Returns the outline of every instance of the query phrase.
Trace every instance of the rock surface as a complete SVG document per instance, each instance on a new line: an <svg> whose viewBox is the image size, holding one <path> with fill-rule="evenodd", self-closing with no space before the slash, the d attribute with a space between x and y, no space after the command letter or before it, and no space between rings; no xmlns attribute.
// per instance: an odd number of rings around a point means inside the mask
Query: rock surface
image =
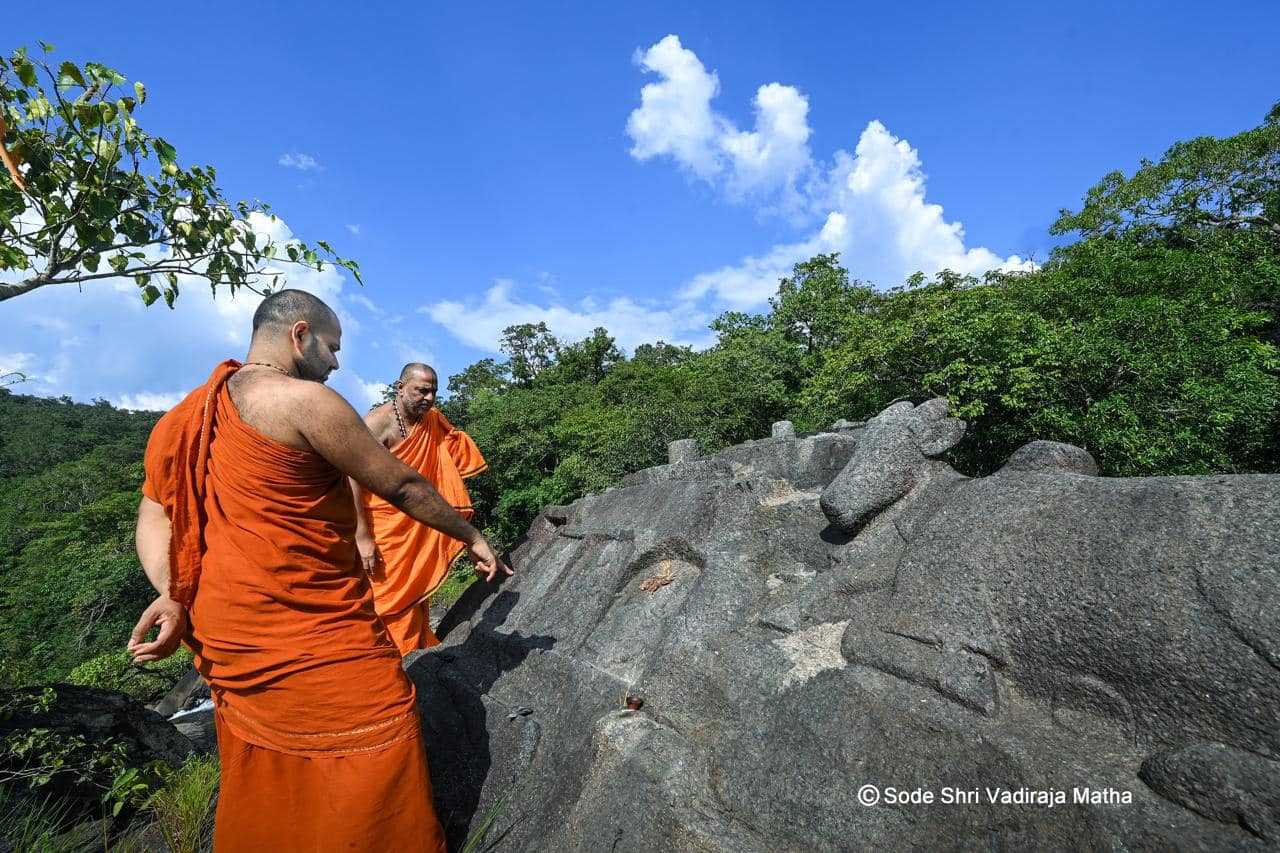
<svg viewBox="0 0 1280 853"><path fill-rule="evenodd" d="M157 761L176 767L192 752L192 744L159 714L123 694L107 690L56 683L49 686L0 691L0 741L6 745L0 752L0 779L9 774L22 775L37 767L53 767L42 748L27 756L19 746L29 734L46 740L52 748L65 747L70 751L56 757L61 763L45 793L65 795L88 818L101 818L101 791L112 782L111 769L96 758L114 746L122 749L130 767L141 767ZM66 772L81 766L80 772Z"/></svg>
<svg viewBox="0 0 1280 853"><path fill-rule="evenodd" d="M868 422L809 437L775 437L636 473L608 492L544 511L512 558L519 573L499 589L477 583L441 620L442 646L407 662L419 692L439 813L455 844L490 817L494 850L735 851L883 849L1268 849L1280 835L1280 476L1101 478L1086 451L1035 441L993 476L969 480L939 460L966 429L940 402L896 404ZM892 802L889 790L931 792L934 802ZM879 802L860 804L864 785L878 786ZM637 711L624 708L628 695L644 700Z"/></svg>

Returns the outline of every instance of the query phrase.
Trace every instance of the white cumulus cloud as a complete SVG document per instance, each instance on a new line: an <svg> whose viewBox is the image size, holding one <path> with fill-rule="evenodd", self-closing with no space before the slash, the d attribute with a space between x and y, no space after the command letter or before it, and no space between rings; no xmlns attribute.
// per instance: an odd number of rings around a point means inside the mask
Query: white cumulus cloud
<svg viewBox="0 0 1280 853"><path fill-rule="evenodd" d="M918 152L875 119L866 124L853 152L836 151L829 166L817 164L809 148L808 99L796 88L775 82L760 86L755 97L755 129L745 132L713 109L711 101L719 92L718 76L671 34L635 57L641 68L662 78L641 88L641 105L632 112L626 128L633 141L632 156L643 161L666 155L682 168L722 190L731 200L756 204L763 213L782 212L815 220L813 232L694 278L682 291L683 298L715 297L732 308L747 308L763 304L794 264L819 252L840 252L843 265L856 277L883 287L899 284L916 270L930 275L944 268L975 275L993 269L1028 269L1034 265L1015 255L1006 258L984 247L966 247L962 223L945 219L941 206L927 201L925 176Z"/></svg>
<svg viewBox="0 0 1280 853"><path fill-rule="evenodd" d="M664 78L659 82L647 84L641 89L641 107L632 112L626 128L634 143L630 153L638 159L646 160L659 155L669 155L700 177L709 179L720 172L723 166L715 145L721 119L711 111L710 101L719 92L719 82L715 73L708 73L696 55L682 46L678 37L669 35L643 53L638 50L633 60L644 69Z"/></svg>
<svg viewBox="0 0 1280 853"><path fill-rule="evenodd" d="M798 89L775 82L760 86L754 98L755 125L753 130L740 130L730 119L712 110L711 101L720 92L717 74L708 71L695 53L683 46L676 35L669 35L645 51L636 51L635 62L644 70L662 78L641 88L641 105L630 114L626 130L633 141L632 156L642 161L666 155L697 177L712 183L720 182L735 199L778 192L789 208L801 200L797 188L807 179L813 167L809 145L808 100Z"/></svg>

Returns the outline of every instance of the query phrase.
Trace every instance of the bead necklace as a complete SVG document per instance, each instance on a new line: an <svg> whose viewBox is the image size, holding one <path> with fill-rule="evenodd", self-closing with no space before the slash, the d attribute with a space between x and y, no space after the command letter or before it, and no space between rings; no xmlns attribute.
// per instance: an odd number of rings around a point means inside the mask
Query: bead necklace
<svg viewBox="0 0 1280 853"><path fill-rule="evenodd" d="M253 366L263 366L274 370L290 378L296 378L292 373L278 366L264 362L247 362L242 365L242 367Z"/></svg>
<svg viewBox="0 0 1280 853"><path fill-rule="evenodd" d="M392 399L393 410L402 440L407 438L407 432L399 410L398 402L396 398Z"/></svg>

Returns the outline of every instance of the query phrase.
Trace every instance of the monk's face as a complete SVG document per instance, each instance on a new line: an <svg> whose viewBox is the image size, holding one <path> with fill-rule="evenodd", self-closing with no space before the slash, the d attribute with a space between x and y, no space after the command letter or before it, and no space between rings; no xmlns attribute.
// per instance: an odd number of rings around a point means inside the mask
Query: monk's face
<svg viewBox="0 0 1280 853"><path fill-rule="evenodd" d="M300 378L323 383L333 371L339 368L337 353L340 349L341 329L336 321L332 324L311 326L305 323L298 324L308 327L303 330L296 330L295 345L296 365Z"/></svg>
<svg viewBox="0 0 1280 853"><path fill-rule="evenodd" d="M415 417L421 417L435 404L438 387L438 378L433 372L418 371L413 373L400 382L399 398L402 406Z"/></svg>

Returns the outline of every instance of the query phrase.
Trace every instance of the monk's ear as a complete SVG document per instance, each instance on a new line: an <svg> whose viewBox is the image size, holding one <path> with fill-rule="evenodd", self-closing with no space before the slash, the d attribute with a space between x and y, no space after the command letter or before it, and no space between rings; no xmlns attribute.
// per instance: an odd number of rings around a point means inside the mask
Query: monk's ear
<svg viewBox="0 0 1280 853"><path fill-rule="evenodd" d="M949 405L946 398L936 398L923 403L912 411L915 416L913 428L918 440L921 453L926 457L932 458L941 455L955 446L963 438L967 424L962 420L947 415Z"/></svg>
<svg viewBox="0 0 1280 853"><path fill-rule="evenodd" d="M305 320L297 320L290 328L290 338L292 344L302 351L306 351L306 342L305 335L311 331L309 322Z"/></svg>

